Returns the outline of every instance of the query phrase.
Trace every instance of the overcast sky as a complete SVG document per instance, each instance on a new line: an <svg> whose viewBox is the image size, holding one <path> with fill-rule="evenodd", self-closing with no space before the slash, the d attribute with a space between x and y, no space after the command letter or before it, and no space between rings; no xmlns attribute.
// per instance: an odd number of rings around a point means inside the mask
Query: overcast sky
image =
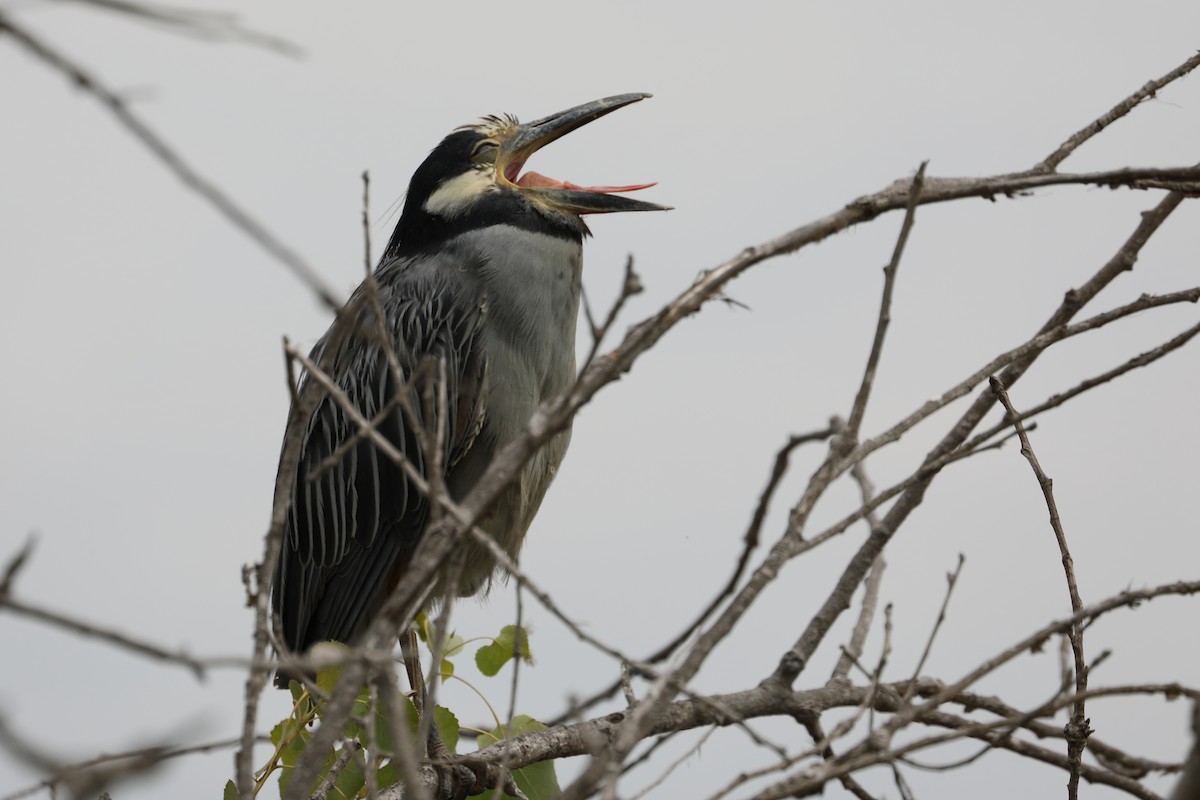
<svg viewBox="0 0 1200 800"><path fill-rule="evenodd" d="M302 59L174 34L74 3L0 0L0 8L122 93L155 130L313 264L342 297L362 278L361 171L371 171L375 247L386 241L410 173L448 130L483 114L509 112L530 119L615 92L655 93L538 154L530 168L582 184L660 183L640 196L676 210L594 220L584 284L599 304L612 298L630 252L645 285L617 329L647 316L720 260L909 175L927 158L931 176L981 175L1027 168L1126 94L1183 61L1200 46L1200 4L1193 2L834 3L403 3L305 4L266 0L235 8L244 24L298 44ZM248 655L252 623L240 582L241 566L260 558L287 401L280 337L311 345L330 319L298 281L177 181L92 100L0 35L0 366L0 560L36 531L39 546L16 584L17 595L201 655ZM522 563L592 633L639 656L675 633L726 577L777 447L848 409L870 341L881 279L901 219L895 215L755 269L728 289L744 308L715 303L677 328L578 419L571 451L529 536ZM1062 298L1115 252L1157 194L1059 187L1019 199L922 208L900 275L890 336L864 432L874 434L1033 332ZM1055 487L1087 603L1126 588L1197 577L1200 551L1195 509L1200 351L1195 345L1042 419L1033 444ZM959 552L967 565L926 674L950 680L1070 608L1039 488L1014 446L949 469L894 541L882 596L895 604L894 680L911 673ZM242 674L225 670L199 685L188 673L0 613L0 709L19 733L70 760L162 740L188 743L233 736L240 727ZM810 560L793 564L696 679L701 691L746 689L771 672L865 533L858 529ZM1170 599L1108 618L1088 631L1088 652L1114 651L1093 682L1197 680L1196 603ZM1072 157L1063 170L1190 165L1200 158L1200 77L1169 88ZM1189 305L1142 316L1047 355L1013 393L1027 407L1168 338L1196 321ZM526 605L538 665L527 673L519 708L545 718L615 677L617 666L579 644L541 609ZM1100 296L1095 310L1197 284L1198 206L1186 203L1163 227L1136 267ZM1094 701L1087 709L1098 736L1151 758L1180 759L1187 747L1185 703ZM909 773L920 798L1060 792L1066 776L996 752L962 773ZM721 732L658 795L705 796L739 772L769 762L737 732ZM233 770L230 750L171 764L114 798L215 797ZM1057 685L1057 655L1030 655L978 687L1023 704L1045 699ZM868 464L880 486L905 476L953 419L943 413ZM513 618L512 587L457 612L460 633L485 636ZM820 448L799 455L765 529L773 541ZM839 624L800 686L820 685L848 629ZM819 506L813 525L841 518L855 496L848 484ZM0 753L0 796L38 777ZM760 729L797 749L807 741L793 723L764 721ZM485 721L485 708L463 690L450 699L465 721ZM506 708L508 681L479 680L492 702ZM264 703L263 731L287 711L275 692ZM897 795L883 770L867 776L882 797Z"/></svg>

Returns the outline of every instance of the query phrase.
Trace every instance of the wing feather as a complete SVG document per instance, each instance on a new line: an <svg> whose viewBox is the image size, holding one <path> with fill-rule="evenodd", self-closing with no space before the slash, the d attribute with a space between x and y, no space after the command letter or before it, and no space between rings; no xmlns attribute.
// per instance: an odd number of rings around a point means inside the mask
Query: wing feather
<svg viewBox="0 0 1200 800"><path fill-rule="evenodd" d="M347 451L334 467L319 474L320 466L358 431L356 425L334 400L325 396L309 419L288 518L273 599L282 623L281 639L297 653L322 640L351 642L362 632L415 551L429 517L428 501L414 488L399 466L365 438ZM446 439L441 462L448 469L468 451L482 425L486 364L479 334L483 305L462 280L463 270L438 264L393 263L380 269L381 301L405 384L428 357L445 361ZM313 349L313 361L322 363L362 416L372 420L403 389L391 373L386 353L368 333L377 326L361 289L349 303L360 309L348 334L335 327ZM409 387L417 413L410 419L397 407L378 426L379 432L423 473L427 467L415 432L422 424L422 386Z"/></svg>

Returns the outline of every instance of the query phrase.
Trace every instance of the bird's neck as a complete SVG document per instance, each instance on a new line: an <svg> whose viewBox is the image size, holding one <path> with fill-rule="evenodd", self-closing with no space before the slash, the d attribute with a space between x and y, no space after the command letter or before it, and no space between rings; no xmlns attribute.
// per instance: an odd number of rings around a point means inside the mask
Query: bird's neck
<svg viewBox="0 0 1200 800"><path fill-rule="evenodd" d="M496 225L462 234L455 241L477 256L477 276L486 306L487 325L493 332L530 358L530 365L555 393L566 387L574 377L574 344L580 294L582 259L582 242L505 225Z"/></svg>
<svg viewBox="0 0 1200 800"><path fill-rule="evenodd" d="M384 258L395 258L433 251L467 233L494 229L498 227L523 229L528 232L579 243L591 233L582 218L576 215L533 205L515 192L493 194L488 201L466 213L454 215L431 214L419 205L407 202L384 252Z"/></svg>

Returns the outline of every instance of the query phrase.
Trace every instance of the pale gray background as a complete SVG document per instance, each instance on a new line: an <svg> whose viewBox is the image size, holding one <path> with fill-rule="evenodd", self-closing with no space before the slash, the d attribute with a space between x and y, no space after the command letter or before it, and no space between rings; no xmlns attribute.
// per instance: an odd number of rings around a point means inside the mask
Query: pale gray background
<svg viewBox="0 0 1200 800"><path fill-rule="evenodd" d="M1200 43L1200 5L1193 2L835 3L526 3L190 4L237 11L245 23L301 44L301 62L235 44L205 44L72 5L3 0L2 8L135 100L138 113L312 262L343 296L361 279L360 171L372 171L376 247L386 240L410 172L446 131L483 113L512 112L528 119L612 93L647 90L655 95L539 153L530 168L581 183L661 182L641 196L676 206L672 213L595 219L584 280L597 301L615 293L626 253L634 253L646 287L618 328L647 315L719 260L909 174L927 157L932 175L975 175L1026 168L1127 93L1188 57ZM243 606L240 566L259 558L287 401L280 336L311 344L330 320L292 276L190 194L92 101L0 36L0 370L0 558L36 530L39 548L16 586L21 596L199 654L248 654L251 615ZM897 215L752 271L729 289L750 311L713 305L682 325L579 418L571 453L529 537L523 563L590 632L639 656L676 631L726 576L773 454L788 433L815 429L848 407L869 342L884 264L901 220ZM1158 195L1058 187L1019 201L975 201L922 210L900 275L892 332L864 433L874 433L1035 330L1062 296L1113 253ZM1195 506L1199 350L1195 346L1043 419L1033 442L1055 484L1086 602L1129 587L1198 576ZM893 679L911 671L960 550L969 562L927 673L949 679L1070 608L1044 506L1028 466L1012 446L947 471L894 543L883 595L897 605ZM190 742L233 735L240 723L242 674L224 670L198 686L188 673L0 614L0 706L22 734L69 758L164 740ZM772 669L863 535L858 529L815 559L792 565L695 682L706 692L749 687ZM1168 599L1108 618L1088 631L1088 652L1116 649L1093 683L1197 678L1196 602ZM1200 78L1174 86L1068 161L1065 170L1193 164L1200 156ZM1190 305L1135 319L1045 357L1013 395L1025 407L1168 337L1196 319ZM615 665L585 649L538 607L526 604L539 665L526 674L520 709L545 717L615 676ZM1168 221L1137 267L1101 296L1097 309L1196 283L1197 207L1190 201ZM1107 700L1088 705L1097 735L1147 756L1178 759L1186 750L1185 703ZM1066 775L997 752L962 774L908 773L920 797L1056 795ZM734 730L713 738L659 796L701 796L770 758ZM175 763L114 797L215 797L232 771L229 751ZM1027 704L1046 698L1056 684L1057 656L1043 653L1006 668L979 688ZM910 470L951 417L945 414L870 464L880 485ZM513 617L512 588L459 612L460 633L485 635ZM773 539L816 451L801 453L765 531ZM821 683L847 627L840 625L801 684ZM37 777L0 755L0 793ZM820 507L815 522L837 519L855 495L848 485ZM792 722L757 723L795 750L807 740ZM468 723L485 721L484 707L461 691L451 701ZM493 703L507 708L507 681L479 681ZM264 705L263 730L286 711L275 692ZM880 796L897 796L881 769L866 776ZM923 756L942 762L967 749Z"/></svg>

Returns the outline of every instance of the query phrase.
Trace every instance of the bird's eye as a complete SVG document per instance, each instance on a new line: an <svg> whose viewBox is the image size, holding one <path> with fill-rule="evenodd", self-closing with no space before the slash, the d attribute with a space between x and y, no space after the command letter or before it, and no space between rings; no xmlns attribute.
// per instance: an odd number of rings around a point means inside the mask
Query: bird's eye
<svg viewBox="0 0 1200 800"><path fill-rule="evenodd" d="M478 163L495 163L498 149L496 142L485 140L475 145L472 151L471 156L472 160Z"/></svg>

